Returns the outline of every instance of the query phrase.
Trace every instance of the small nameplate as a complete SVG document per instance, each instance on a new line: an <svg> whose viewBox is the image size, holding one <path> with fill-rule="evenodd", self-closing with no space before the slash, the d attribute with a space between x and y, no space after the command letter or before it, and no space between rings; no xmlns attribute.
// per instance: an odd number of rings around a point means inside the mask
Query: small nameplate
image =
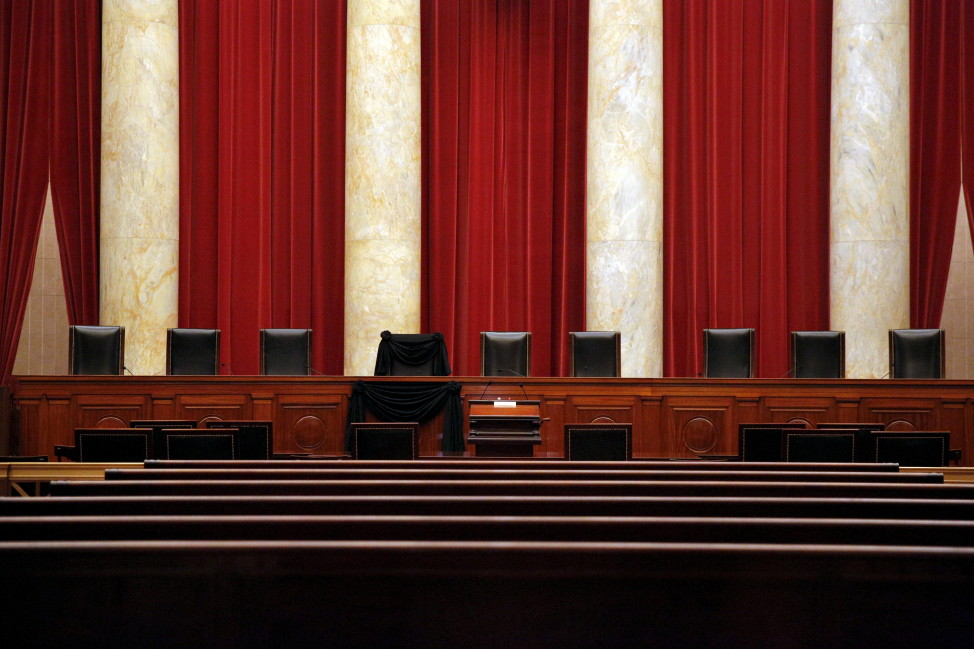
<svg viewBox="0 0 974 649"><path fill-rule="evenodd" d="M493 403L495 408L516 408L516 401L504 401L498 400Z"/></svg>

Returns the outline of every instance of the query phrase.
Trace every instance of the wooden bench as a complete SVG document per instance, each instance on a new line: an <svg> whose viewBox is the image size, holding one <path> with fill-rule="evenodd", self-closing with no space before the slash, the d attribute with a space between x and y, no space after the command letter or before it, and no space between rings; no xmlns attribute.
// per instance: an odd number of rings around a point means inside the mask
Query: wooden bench
<svg viewBox="0 0 974 649"><path fill-rule="evenodd" d="M861 483L717 481L614 481L426 480L373 481L337 480L110 480L106 481L53 481L50 486L50 495L118 495L146 496L155 495L271 495L294 496L331 495L363 496L376 495L461 495L532 496L702 496L801 497L944 499L974 499L974 485L940 484L895 484Z"/></svg>

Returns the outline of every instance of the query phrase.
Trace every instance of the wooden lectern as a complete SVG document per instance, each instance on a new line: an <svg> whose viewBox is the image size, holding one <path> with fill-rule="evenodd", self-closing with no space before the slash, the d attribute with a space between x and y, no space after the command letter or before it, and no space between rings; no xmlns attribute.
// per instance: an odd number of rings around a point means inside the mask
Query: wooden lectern
<svg viewBox="0 0 974 649"><path fill-rule="evenodd" d="M467 441L475 445L477 457L533 457L533 446L541 443L540 428L541 424L540 411L540 401L536 400L471 400L469 414L470 433Z"/></svg>

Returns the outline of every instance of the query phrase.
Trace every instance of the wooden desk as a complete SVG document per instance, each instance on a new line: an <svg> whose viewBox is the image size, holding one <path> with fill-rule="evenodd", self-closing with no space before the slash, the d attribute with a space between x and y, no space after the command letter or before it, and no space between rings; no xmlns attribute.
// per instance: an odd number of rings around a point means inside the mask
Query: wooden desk
<svg viewBox="0 0 974 649"><path fill-rule="evenodd" d="M349 396L356 381L456 381L461 383L465 422L470 400L499 398L540 400L542 443L535 447L535 457L563 456L563 424L597 421L632 422L634 458L690 458L700 454L736 454L738 422L880 422L892 430L950 430L951 448L963 450L962 465L974 465L974 381L928 380L715 379L693 378L635 379L630 378L410 377L373 377L111 376L20 376L13 395L19 415L19 454L52 454L54 444L72 444L74 427L123 427L132 419L265 419L275 421L275 453L342 454ZM420 456L439 455L443 420L439 416L420 426Z"/></svg>

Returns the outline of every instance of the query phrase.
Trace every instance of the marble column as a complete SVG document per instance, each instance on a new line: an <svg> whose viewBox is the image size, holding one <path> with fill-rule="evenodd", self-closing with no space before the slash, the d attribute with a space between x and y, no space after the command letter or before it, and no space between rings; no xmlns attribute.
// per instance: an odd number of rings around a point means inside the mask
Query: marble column
<svg viewBox="0 0 974 649"><path fill-rule="evenodd" d="M177 326L178 217L178 81L177 0L104 0L102 7L102 79L100 269L100 323L126 326L126 365L133 374L162 374L165 370L165 328Z"/></svg>
<svg viewBox="0 0 974 649"><path fill-rule="evenodd" d="M347 11L346 163L345 176L345 327L344 370L346 375L370 375L374 371L376 351L383 329L399 333L418 333L420 325L421 275L421 98L420 75L420 0L348 0Z"/></svg>
<svg viewBox="0 0 974 649"><path fill-rule="evenodd" d="M590 7L586 218L587 222L586 327L590 330L618 330L622 332L622 375L633 377L657 377L662 375L662 312L663 290L662 244L663 198L662 148L663 141L662 104L662 0L592 0Z"/></svg>
<svg viewBox="0 0 974 649"><path fill-rule="evenodd" d="M888 373L888 329L908 327L909 319L909 0L833 0L833 20L831 114L831 193L830 197L831 239L831 328L846 331L847 376L851 378L880 378Z"/></svg>

